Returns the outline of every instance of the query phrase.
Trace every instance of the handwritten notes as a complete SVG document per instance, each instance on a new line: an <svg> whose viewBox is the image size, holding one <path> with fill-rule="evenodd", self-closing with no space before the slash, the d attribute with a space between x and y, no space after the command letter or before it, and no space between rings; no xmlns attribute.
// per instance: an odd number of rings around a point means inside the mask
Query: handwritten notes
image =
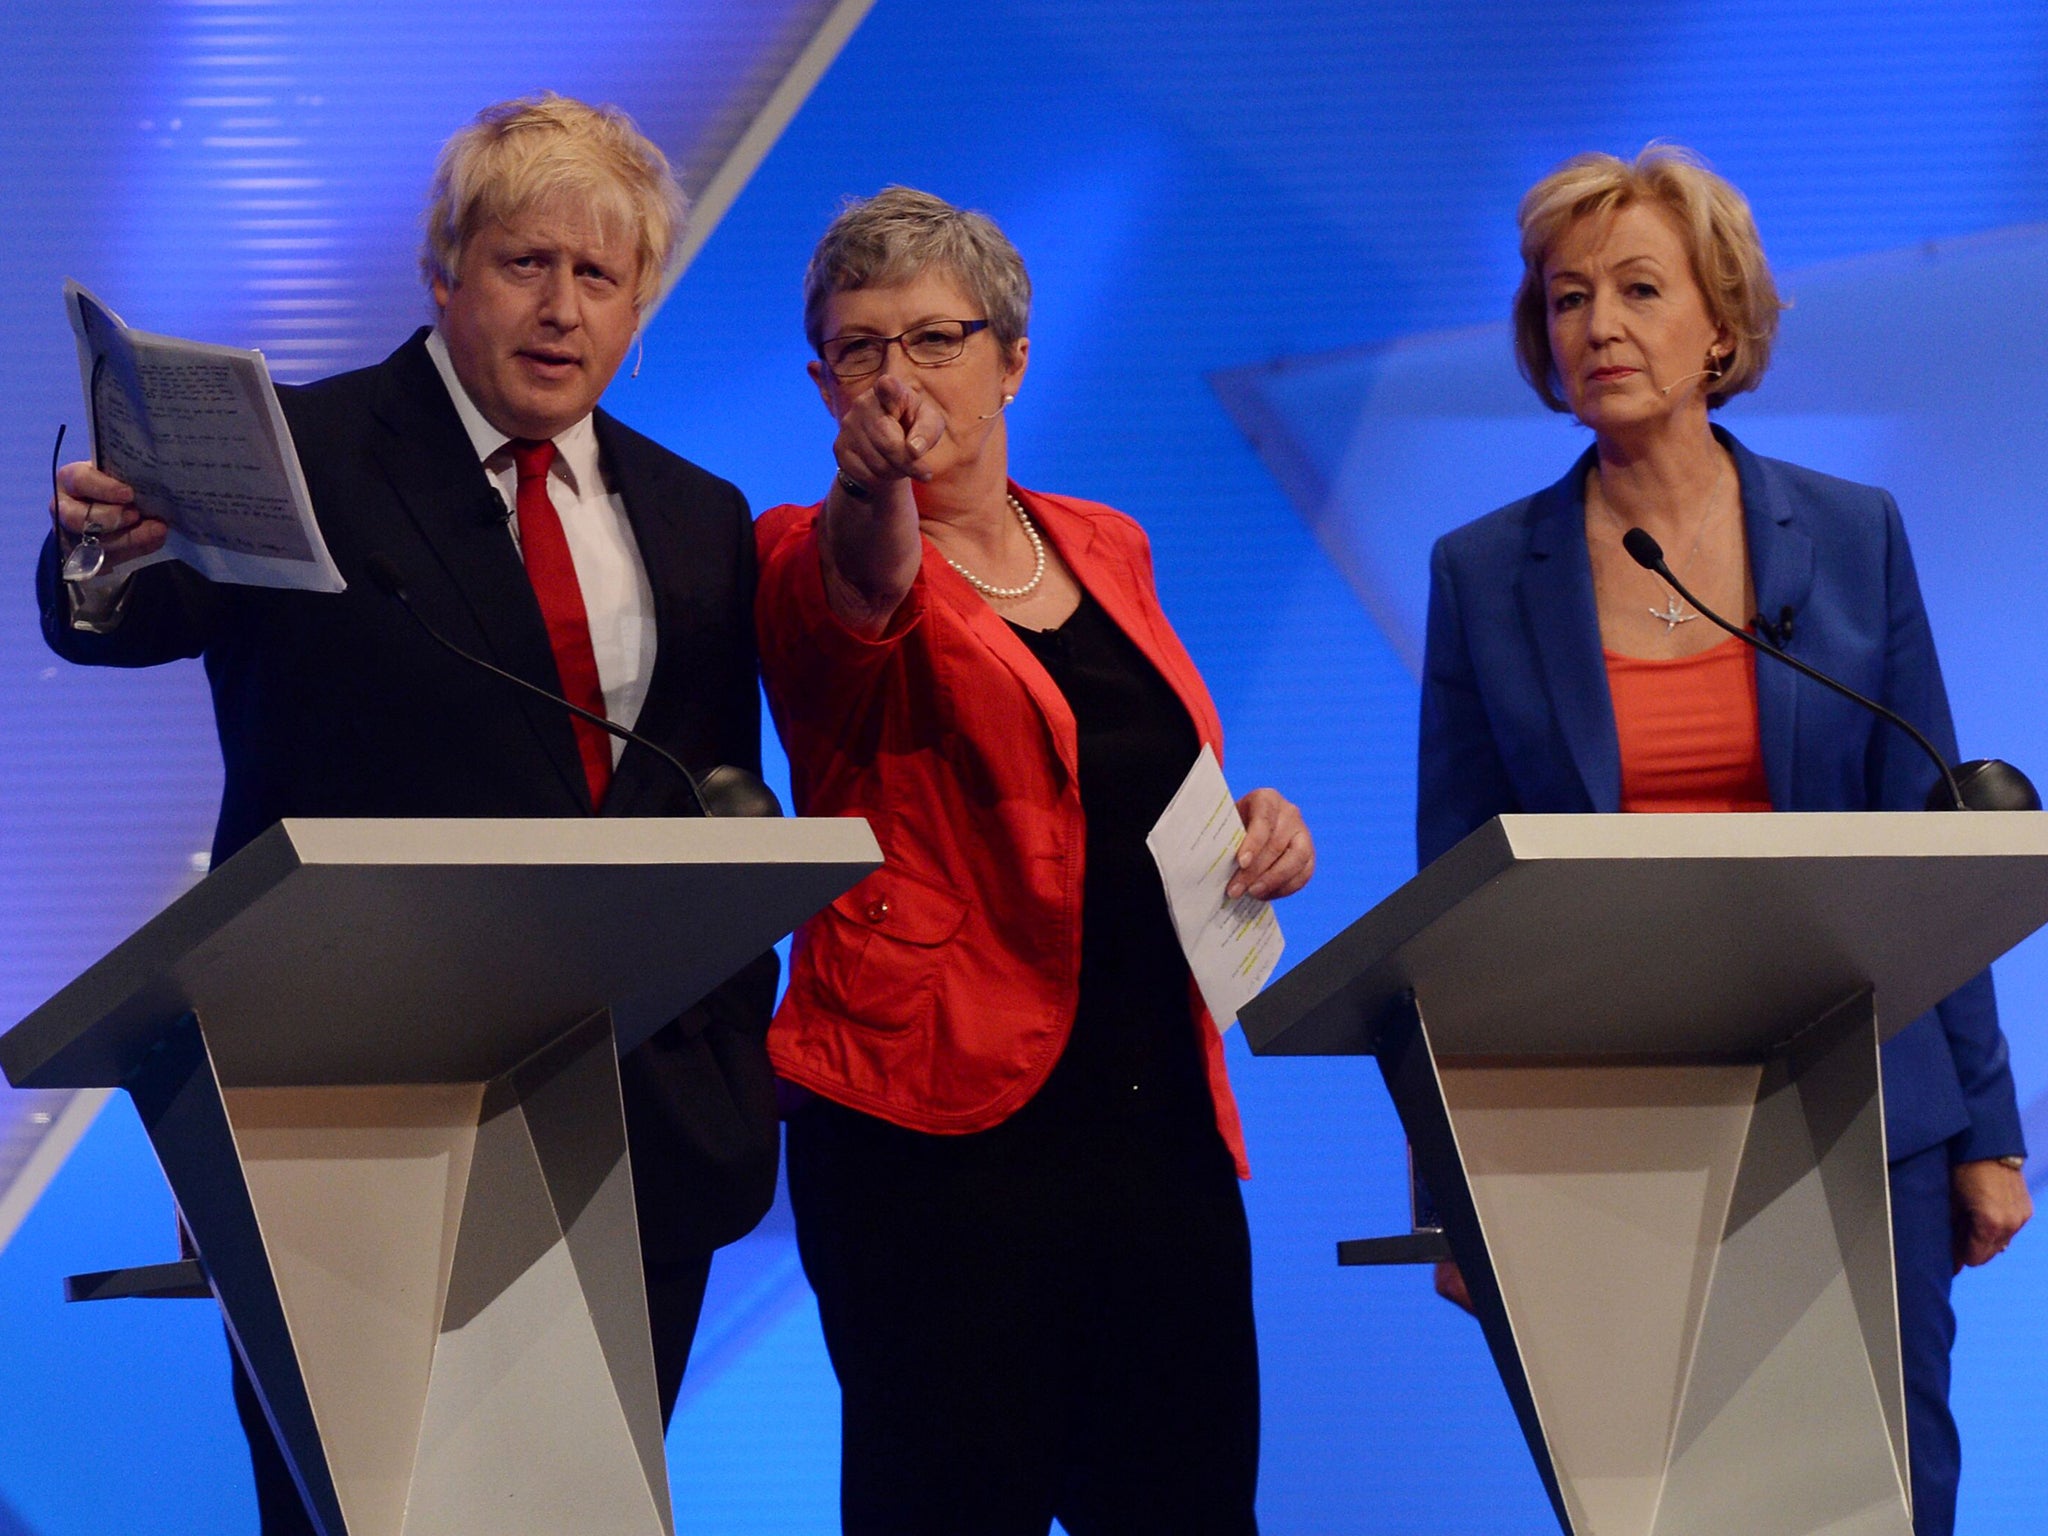
<svg viewBox="0 0 2048 1536"><path fill-rule="evenodd" d="M1244 836L1243 825L1213 750L1206 746L1146 840L1161 873L1175 930L1194 977L1220 1032L1235 1021L1238 1010L1262 989L1283 952L1284 940L1270 903L1246 896L1230 901L1224 892L1237 869L1235 856Z"/></svg>

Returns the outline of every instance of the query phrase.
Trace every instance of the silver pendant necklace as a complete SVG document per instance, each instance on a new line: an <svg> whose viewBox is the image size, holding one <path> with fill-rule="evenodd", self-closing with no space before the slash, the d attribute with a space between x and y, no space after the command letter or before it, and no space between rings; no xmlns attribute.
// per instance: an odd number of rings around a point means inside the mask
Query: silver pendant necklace
<svg viewBox="0 0 2048 1536"><path fill-rule="evenodd" d="M1664 623L1667 636L1680 625L1697 619L1701 615L1687 610L1674 593L1667 592L1663 609L1652 607L1645 610L1651 617ZM1703 515L1693 543L1684 559L1690 570L1703 544L1705 533L1714 520L1714 503L1726 474L1726 460L1721 458L1714 483L1708 494L1708 511ZM1600 504L1621 535L1625 534L1630 526L1602 495Z"/></svg>
<svg viewBox="0 0 2048 1536"><path fill-rule="evenodd" d="M1665 622L1667 635L1673 631L1678 625L1696 619L1699 615L1685 610L1674 594L1667 594L1667 601L1664 610L1652 608L1646 610L1652 618Z"/></svg>
<svg viewBox="0 0 2048 1536"><path fill-rule="evenodd" d="M1042 538L1019 499L1012 494L1007 496L1009 505L1017 517L1034 552L1034 570L1029 580L1015 587L1002 587L984 581L942 551L941 555L949 566L973 588L988 599L1015 600L1028 596L1040 585L1047 568L1047 555Z"/></svg>

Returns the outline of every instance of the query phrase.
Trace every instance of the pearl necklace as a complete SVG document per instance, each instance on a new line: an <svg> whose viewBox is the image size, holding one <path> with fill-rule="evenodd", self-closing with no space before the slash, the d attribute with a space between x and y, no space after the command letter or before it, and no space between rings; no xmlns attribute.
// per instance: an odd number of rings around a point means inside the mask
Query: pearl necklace
<svg viewBox="0 0 2048 1536"><path fill-rule="evenodd" d="M941 551L946 563L972 587L984 597L1001 600L1015 600L1028 596L1040 585L1047 567L1047 554L1041 536L1018 498L1011 494L1007 498L1009 505L1016 515L1034 552L1034 571L1028 581L1016 587L996 586L981 579Z"/></svg>

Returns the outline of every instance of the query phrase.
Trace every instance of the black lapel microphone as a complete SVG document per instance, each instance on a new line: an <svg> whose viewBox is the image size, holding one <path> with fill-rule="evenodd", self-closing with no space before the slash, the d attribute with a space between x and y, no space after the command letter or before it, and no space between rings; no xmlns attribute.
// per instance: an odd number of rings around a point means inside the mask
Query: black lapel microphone
<svg viewBox="0 0 2048 1536"><path fill-rule="evenodd" d="M1973 760L1953 770L1922 732L1901 716L1792 656L1778 646L1730 623L1698 600L1669 570L1658 542L1642 528L1632 527L1622 537L1624 549L1637 564L1655 573L1694 609L1724 631L1892 723L1911 738L1936 765L1941 779L1928 795L1928 810L2041 810L2041 801L2033 785L2019 769L1998 760ZM1789 608L1781 614L1781 626L1789 638L1791 615Z"/></svg>
<svg viewBox="0 0 2048 1536"><path fill-rule="evenodd" d="M1778 621L1774 624L1760 612L1750 620L1750 628L1780 649L1789 645L1794 633L1795 609L1788 604L1781 607Z"/></svg>
<svg viewBox="0 0 2048 1536"><path fill-rule="evenodd" d="M672 767L687 786L700 816L781 816L781 808L772 791L755 775L731 765L716 766L701 782L677 757L651 740L461 648L437 630L413 605L402 572L391 558L381 552L369 554L363 565L371 583L398 603L438 645L469 664L541 698L623 740L642 745Z"/></svg>

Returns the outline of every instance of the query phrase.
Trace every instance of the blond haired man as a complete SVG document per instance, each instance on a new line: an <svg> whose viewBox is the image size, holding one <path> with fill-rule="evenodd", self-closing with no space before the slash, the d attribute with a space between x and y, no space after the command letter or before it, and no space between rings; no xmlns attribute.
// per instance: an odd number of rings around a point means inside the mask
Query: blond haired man
<svg viewBox="0 0 2048 1536"><path fill-rule="evenodd" d="M381 364L280 393L325 535L350 589L339 597L214 585L175 562L124 575L123 566L162 544L164 525L138 515L127 487L81 462L63 466L38 579L45 635L56 652L81 664L133 666L203 656L212 688L226 776L213 854L220 861L283 816L547 816L688 814L689 791L658 757L480 675L440 651L367 575L375 558L402 572L412 605L456 643L645 735L696 768L760 765L753 627L754 549L747 505L737 489L661 448L596 408L659 291L681 231L684 203L663 155L621 113L551 95L490 106L445 145L430 194L422 266L437 316ZM768 955L621 1062L663 1412L675 1402L713 1248L750 1230L772 1200L778 1147L771 1078L762 1044L776 976ZM313 1529L238 1362L236 1399L252 1443L265 1536ZM108 550L108 575L82 589L59 579L62 556L89 529Z"/></svg>

